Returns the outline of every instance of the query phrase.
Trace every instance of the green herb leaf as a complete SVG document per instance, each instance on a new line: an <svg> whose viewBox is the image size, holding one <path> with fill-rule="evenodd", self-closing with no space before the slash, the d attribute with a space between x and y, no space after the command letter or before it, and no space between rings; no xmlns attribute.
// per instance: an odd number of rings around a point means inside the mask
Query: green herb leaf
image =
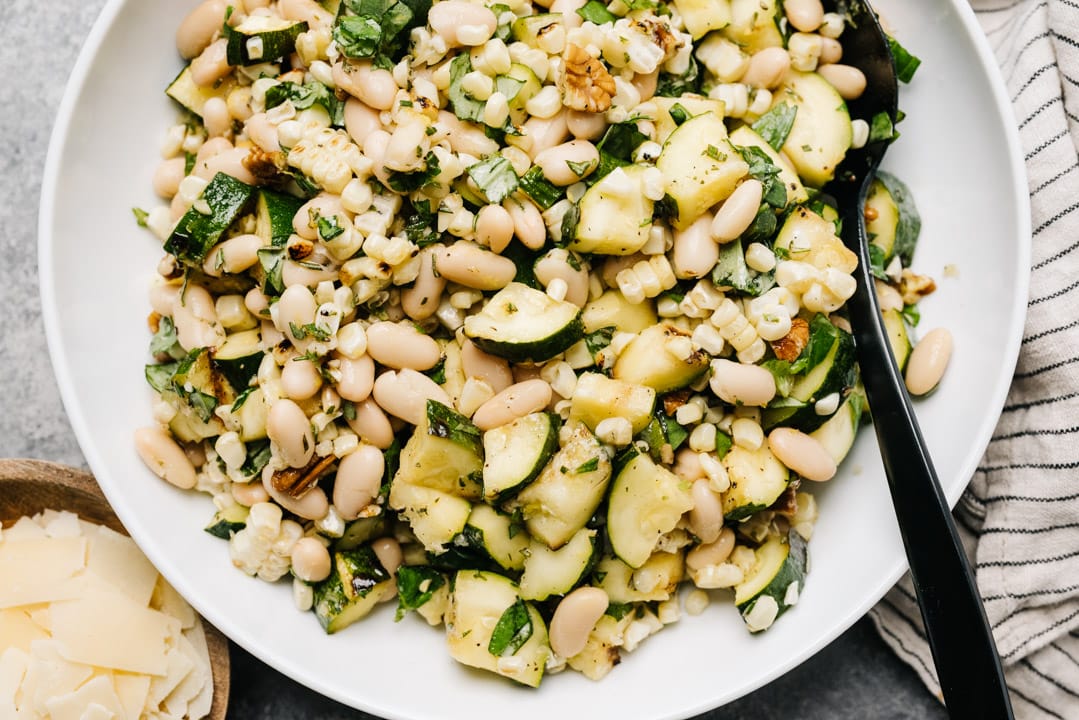
<svg viewBox="0 0 1079 720"><path fill-rule="evenodd" d="M791 373L801 374L812 369L821 363L827 355L838 338L841 331L832 324L824 314L818 314L811 321L809 327L810 333L808 343L799 356L791 365Z"/></svg>
<svg viewBox="0 0 1079 720"><path fill-rule="evenodd" d="M782 211L786 206L788 198L786 188L780 176L780 170L765 151L755 146L735 147L749 166L749 175L763 184L763 202L772 207Z"/></svg>
<svg viewBox="0 0 1079 720"><path fill-rule="evenodd" d="M710 158L718 162L722 162L727 159L727 155L719 150L719 148L714 145L709 144L703 153Z"/></svg>
<svg viewBox="0 0 1079 720"><path fill-rule="evenodd" d="M675 103L669 110L668 113L677 126L679 126L689 119L690 119L691 115L686 108L679 103Z"/></svg>
<svg viewBox="0 0 1079 720"><path fill-rule="evenodd" d="M576 162L567 160L566 163L570 170L579 178L583 178L596 167L596 164L591 161Z"/></svg>
<svg viewBox="0 0 1079 720"><path fill-rule="evenodd" d="M904 83L910 83L913 78L916 71L921 64L921 60L905 49L898 41L891 37L888 39L896 70L897 78Z"/></svg>
<svg viewBox="0 0 1079 720"><path fill-rule="evenodd" d="M172 319L166 316L160 319L158 329L151 339L149 352L154 355L165 353L177 361L187 355L178 342L177 333Z"/></svg>
<svg viewBox="0 0 1079 720"><path fill-rule="evenodd" d="M246 477L253 477L260 474L270 459L272 454L270 442L268 439L263 439L249 442L246 445L247 452L244 463L241 467L241 473Z"/></svg>
<svg viewBox="0 0 1079 720"><path fill-rule="evenodd" d="M599 352L610 345L613 335L616 330L616 326L605 326L585 335L584 338L587 349L594 359Z"/></svg>
<svg viewBox="0 0 1079 720"><path fill-rule="evenodd" d="M214 416L214 411L218 404L217 397L195 390L187 394L186 399L191 406L203 422L209 422Z"/></svg>
<svg viewBox="0 0 1079 720"><path fill-rule="evenodd" d="M752 129L756 132L774 149L778 151L782 148L793 126L798 108L797 106L781 102L772 108L752 124Z"/></svg>
<svg viewBox="0 0 1079 720"><path fill-rule="evenodd" d="M775 358L761 362L761 366L768 370L773 376L775 382L777 395L784 398L788 397L794 385L794 377L791 371L791 363L787 361ZM719 442L717 435L717 447Z"/></svg>
<svg viewBox="0 0 1079 720"><path fill-rule="evenodd" d="M144 375L148 383L153 389L159 393L164 393L171 389L172 385L172 379L178 366L178 362L171 362L162 364L146 365L144 371Z"/></svg>
<svg viewBox="0 0 1079 720"><path fill-rule="evenodd" d="M891 142L898 138L900 134L896 130L890 117L887 112L883 112L878 113L871 119L868 140L869 143L881 141Z"/></svg>
<svg viewBox="0 0 1079 720"><path fill-rule="evenodd" d="M401 620L407 613L420 607L430 600L434 593L446 583L446 577L435 568L419 565L410 566L405 564L399 568L397 574L398 606L395 616L395 621Z"/></svg>
<svg viewBox="0 0 1079 720"><path fill-rule="evenodd" d="M289 325L292 335L298 340L302 340L309 336L321 342L327 342L330 338L330 333L326 330L318 326L314 322L299 326L291 321Z"/></svg>
<svg viewBox="0 0 1079 720"><path fill-rule="evenodd" d="M185 152L185 175L190 175L195 166L197 159L197 154L188 152Z"/></svg>
<svg viewBox="0 0 1079 720"><path fill-rule="evenodd" d="M547 180L539 166L533 165L518 181L518 188L543 210L547 210L561 200L564 196L564 191Z"/></svg>
<svg viewBox="0 0 1079 720"><path fill-rule="evenodd" d="M700 94L703 77L699 70L699 66L695 58L691 55L687 70L681 75L674 75L665 72L661 72L658 79L655 95L665 97L681 97L686 94Z"/></svg>
<svg viewBox="0 0 1079 720"><path fill-rule="evenodd" d="M344 14L338 17L333 30L333 37L342 53L351 58L372 58L377 67L390 68L407 52L410 30L424 22L432 4L429 0L348 0L344 4L352 14Z"/></svg>
<svg viewBox="0 0 1079 720"><path fill-rule="evenodd" d="M477 100L467 93L462 86L463 78L473 70L469 53L463 53L456 56L450 64L450 86L446 92L453 112L459 119L483 125L483 119L486 101ZM504 133L520 134L513 126L511 121L508 117L502 128L497 129L484 127L490 132L497 130L499 134ZM513 78L505 78L504 82L520 83ZM517 94L519 86L512 93Z"/></svg>
<svg viewBox="0 0 1079 720"><path fill-rule="evenodd" d="M350 58L372 58L378 53L382 38L382 28L376 19L368 16L343 16L338 19L333 31L333 37L342 53Z"/></svg>
<svg viewBox="0 0 1079 720"><path fill-rule="evenodd" d="M436 230L437 212L431 211L431 202L427 200L414 200L412 203L413 213L406 222L405 231L407 238L421 248L426 247L439 241L440 235Z"/></svg>
<svg viewBox="0 0 1079 720"><path fill-rule="evenodd" d="M317 222L317 230L319 235L323 241L331 240L339 236L344 233L345 229L338 223L336 215L328 217L320 216Z"/></svg>
<svg viewBox="0 0 1079 720"><path fill-rule="evenodd" d="M888 277L885 271L885 251L879 246L871 242L868 246L868 252L870 260L870 269L873 276L878 279L887 281Z"/></svg>
<svg viewBox="0 0 1079 720"><path fill-rule="evenodd" d="M563 217L560 227L561 240L557 244L561 247L565 247L575 239L580 217L580 210L578 204L572 202Z"/></svg>
<svg viewBox="0 0 1079 720"><path fill-rule="evenodd" d="M912 327L916 327L920 321L920 311L916 304L908 304L910 305L905 305L901 313L906 323Z"/></svg>
<svg viewBox="0 0 1079 720"><path fill-rule="evenodd" d="M482 432L466 417L456 412L452 409L435 400L427 400L426 413L428 425L427 432L431 435L448 439L470 450L480 451L482 447Z"/></svg>
<svg viewBox="0 0 1079 720"><path fill-rule="evenodd" d="M323 107L329 115L334 126L343 127L344 123L344 102L338 100L333 90L317 81L312 81L303 85L291 82L283 82L268 88L266 92L265 105L267 110L277 106L287 101L291 101L294 107L299 110L306 109L316 105Z"/></svg>
<svg viewBox="0 0 1079 720"><path fill-rule="evenodd" d="M488 651L495 656L513 655L530 639L533 633L533 627L529 611L523 600L518 597L514 603L505 610L494 627L488 647Z"/></svg>
<svg viewBox="0 0 1079 720"><path fill-rule="evenodd" d="M425 158L426 164L425 169L409 172L391 172L388 179L389 187L399 193L405 194L417 191L436 184L436 179L441 170L437 156L431 151Z"/></svg>
<svg viewBox="0 0 1079 720"><path fill-rule="evenodd" d="M499 154L492 154L483 160L468 167L466 171L491 204L498 204L518 188L518 177L512 165L507 158Z"/></svg>
<svg viewBox="0 0 1079 720"><path fill-rule="evenodd" d="M600 162L598 168L589 178L589 183L594 183L618 167L631 164L633 151L642 143L648 140L648 137L639 131L635 121L624 121L626 122L611 124L597 146L600 154Z"/></svg>
<svg viewBox="0 0 1079 720"><path fill-rule="evenodd" d="M616 22L619 18L609 11L604 3L594 0L589 0L585 5L577 10L577 14L585 20L592 22L597 25Z"/></svg>
<svg viewBox="0 0 1079 720"><path fill-rule="evenodd" d="M574 474L585 474L597 470L599 465L599 457L594 457L583 463L574 470Z"/></svg>
<svg viewBox="0 0 1079 720"><path fill-rule="evenodd" d="M445 369L446 361L446 357L442 356L435 366L423 372L437 384L441 385L446 382L446 373Z"/></svg>
<svg viewBox="0 0 1079 720"><path fill-rule="evenodd" d="M616 620L621 620L629 613L635 610L634 605L630 603L610 603L605 613Z"/></svg>
<svg viewBox="0 0 1079 720"><path fill-rule="evenodd" d="M733 445L733 439L731 435L721 431L717 431L716 436L716 446L715 451L718 459L722 460L729 452Z"/></svg>
<svg viewBox="0 0 1079 720"><path fill-rule="evenodd" d="M342 400L342 407L341 405L342 416L348 421L354 421L357 416L355 403L348 400Z"/></svg>
<svg viewBox="0 0 1079 720"><path fill-rule="evenodd" d="M284 289L282 275L285 248L277 247L260 248L257 253L263 276L262 292L270 296L280 296Z"/></svg>
<svg viewBox="0 0 1079 720"><path fill-rule="evenodd" d="M251 395L257 388L255 387L246 387L236 398L233 402L230 408L230 412L235 413L243 406Z"/></svg>
<svg viewBox="0 0 1079 720"><path fill-rule="evenodd" d="M133 207L132 211L138 226L145 228L147 227L147 220L149 213L141 208Z"/></svg>

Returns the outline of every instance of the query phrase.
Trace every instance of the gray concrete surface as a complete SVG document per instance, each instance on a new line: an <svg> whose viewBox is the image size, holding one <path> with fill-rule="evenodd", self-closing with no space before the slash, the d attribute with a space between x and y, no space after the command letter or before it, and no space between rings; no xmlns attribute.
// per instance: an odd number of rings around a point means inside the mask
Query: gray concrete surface
<svg viewBox="0 0 1079 720"><path fill-rule="evenodd" d="M64 412L48 358L38 296L37 269L37 208L49 135L66 80L80 47L105 0L7 0L0 23L7 41L0 44L0 108L0 137L5 141L0 156L0 457L36 457L76 465L85 464ZM819 654L774 683L734 703L700 717L710 720L771 720L909 720L947 717L943 709L924 689L912 671L895 658L877 636L868 620L863 619ZM282 720L296 718L372 718L325 699L276 672L234 646L231 718L238 720ZM601 708L582 708L582 716L604 718ZM722 682L722 661L717 668L716 682Z"/></svg>

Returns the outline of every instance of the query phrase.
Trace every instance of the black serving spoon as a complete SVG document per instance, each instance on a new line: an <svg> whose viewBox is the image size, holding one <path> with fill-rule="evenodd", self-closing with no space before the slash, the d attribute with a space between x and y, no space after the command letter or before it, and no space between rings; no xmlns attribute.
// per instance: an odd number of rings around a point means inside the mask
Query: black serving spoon
<svg viewBox="0 0 1079 720"><path fill-rule="evenodd" d="M862 378L912 576L946 706L952 718L985 720L1014 718L1000 660L975 582L894 358L880 314L870 268L864 206L869 186L890 141L884 138L850 151L826 190L836 198L842 219L842 237L846 246L858 254L857 289L847 304ZM893 124L897 114L897 78L889 43L871 7L863 0L832 0L838 11L847 13L851 20L841 37L844 63L860 68L867 80L865 94L849 103L850 116L869 122L883 112Z"/></svg>

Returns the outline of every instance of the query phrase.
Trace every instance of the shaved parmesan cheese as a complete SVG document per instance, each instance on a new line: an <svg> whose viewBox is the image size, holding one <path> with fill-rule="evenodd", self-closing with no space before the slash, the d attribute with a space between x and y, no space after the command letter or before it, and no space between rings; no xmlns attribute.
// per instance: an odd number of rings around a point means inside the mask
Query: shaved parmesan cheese
<svg viewBox="0 0 1079 720"><path fill-rule="evenodd" d="M48 518L43 527L47 536L51 538L65 538L78 537L83 533L79 521L78 516L73 513L67 512L60 512Z"/></svg>
<svg viewBox="0 0 1079 720"><path fill-rule="evenodd" d="M190 606L172 587L163 577L159 577L150 602L150 606L178 619L185 630L195 626L197 617L194 611Z"/></svg>
<svg viewBox="0 0 1079 720"><path fill-rule="evenodd" d="M139 718L147 707L151 678L145 675L118 672L113 674L114 687L128 718Z"/></svg>
<svg viewBox="0 0 1079 720"><path fill-rule="evenodd" d="M116 714L103 706L96 703L91 703L81 715L79 720L114 720L118 717Z"/></svg>
<svg viewBox="0 0 1079 720"><path fill-rule="evenodd" d="M31 657L24 682L23 703L28 703L40 713L45 714L48 701L53 698L71 694L93 676L93 668L83 664L69 662L60 655L56 642L50 639L34 641L31 648ZM33 688L32 692L27 692L27 688Z"/></svg>
<svg viewBox="0 0 1079 720"><path fill-rule="evenodd" d="M89 546L87 569L127 594L132 601L144 607L148 605L158 577L158 573L130 538L115 532L101 525L95 534L88 536Z"/></svg>
<svg viewBox="0 0 1079 720"><path fill-rule="evenodd" d="M165 656L167 667L167 673L160 677L154 677L151 681L149 700L150 705L155 708L162 704L165 700L184 680L196 668L193 660L177 647L169 649Z"/></svg>
<svg viewBox="0 0 1079 720"><path fill-rule="evenodd" d="M14 711L16 694L22 683L31 657L26 652L18 648L10 647L0 654L0 717L10 717L8 710Z"/></svg>
<svg viewBox="0 0 1079 720"><path fill-rule="evenodd" d="M99 675L74 692L49 699L46 703L46 707L53 720L82 720L82 715L91 704L96 704L106 709L116 716L120 716L124 710L115 692L110 677L103 675Z"/></svg>
<svg viewBox="0 0 1079 720"><path fill-rule="evenodd" d="M42 537L12 541L10 530L0 546L0 577L5 579L0 586L0 609L70 598L77 595L81 582L72 577L85 567L86 541L82 538L46 538L42 529Z"/></svg>
<svg viewBox="0 0 1079 720"><path fill-rule="evenodd" d="M209 679L210 670L198 655L193 645L185 636L181 634L178 644L178 648L191 662L192 668L180 684L165 698L163 703L166 710L171 713L182 716L188 712L189 704L206 684Z"/></svg>
<svg viewBox="0 0 1079 720"><path fill-rule="evenodd" d="M29 652L31 641L47 638L48 634L31 620L30 616L21 608L0 610L0 648L17 648L25 652Z"/></svg>
<svg viewBox="0 0 1079 720"><path fill-rule="evenodd" d="M4 542L12 542L35 539L45 539L47 535L42 527L32 519L24 516L4 531Z"/></svg>

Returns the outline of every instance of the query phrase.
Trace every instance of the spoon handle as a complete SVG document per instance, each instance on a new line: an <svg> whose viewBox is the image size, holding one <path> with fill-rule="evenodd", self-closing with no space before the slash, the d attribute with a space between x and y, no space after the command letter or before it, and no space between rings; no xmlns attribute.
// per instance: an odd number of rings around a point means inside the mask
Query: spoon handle
<svg viewBox="0 0 1079 720"><path fill-rule="evenodd" d="M870 272L864 222L860 212L846 216L843 231L861 233L857 290L848 304L864 386L912 576L944 698L951 718L1013 719L1007 687L993 637L975 581L894 358L881 318ZM864 192L854 208L863 208Z"/></svg>

